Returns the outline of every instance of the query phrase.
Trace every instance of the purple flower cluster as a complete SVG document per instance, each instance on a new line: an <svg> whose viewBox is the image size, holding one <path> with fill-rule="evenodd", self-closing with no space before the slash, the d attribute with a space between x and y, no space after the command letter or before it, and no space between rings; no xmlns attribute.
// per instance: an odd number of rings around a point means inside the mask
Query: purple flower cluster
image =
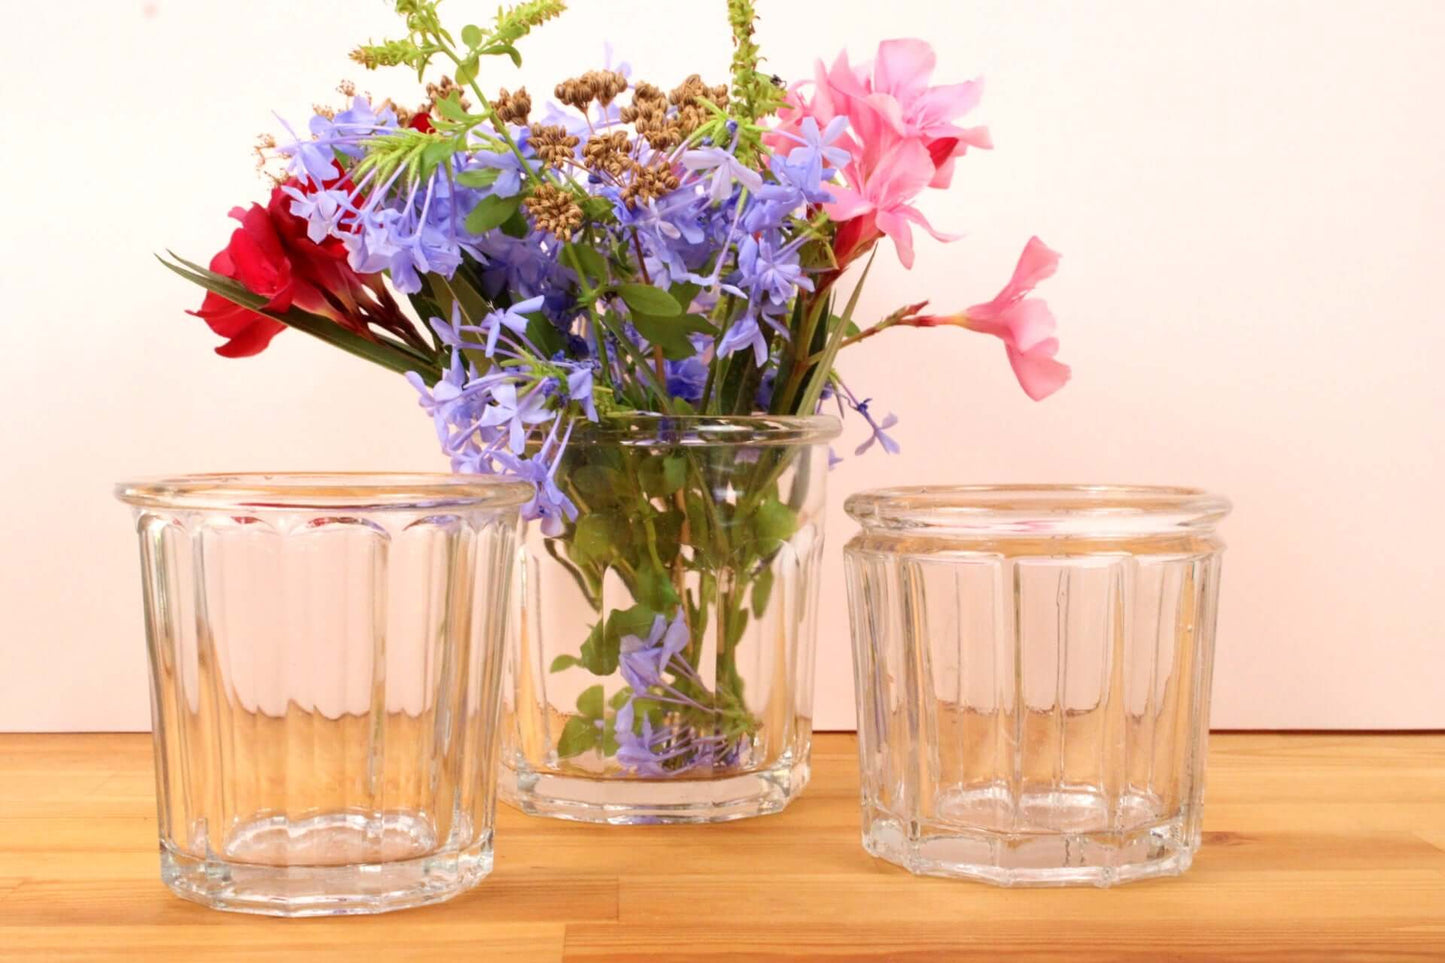
<svg viewBox="0 0 1445 963"><path fill-rule="evenodd" d="M619 746L616 757L621 766L640 776L661 777L696 768L708 768L735 755L739 749L720 733L700 731L697 716L712 720L714 709L695 700L666 679L663 673L672 673L676 680L686 680L691 688L704 689L703 683L687 660L680 656L691 638L685 618L680 614L670 622L662 615L656 616L647 636L627 635L621 639L620 670L630 688L629 698L618 710L614 719L614 734ZM644 713L639 726L635 703L638 698L675 708L670 721L654 726L651 717Z"/></svg>

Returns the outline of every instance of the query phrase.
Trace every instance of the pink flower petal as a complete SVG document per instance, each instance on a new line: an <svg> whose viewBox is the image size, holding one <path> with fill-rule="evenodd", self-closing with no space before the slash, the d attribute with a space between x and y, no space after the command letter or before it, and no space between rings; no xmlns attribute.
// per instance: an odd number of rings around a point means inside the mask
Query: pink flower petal
<svg viewBox="0 0 1445 963"><path fill-rule="evenodd" d="M913 104L912 117L921 128L950 123L976 108L981 99L983 88L981 81L970 81L963 83L930 87L920 93Z"/></svg>
<svg viewBox="0 0 1445 963"><path fill-rule="evenodd" d="M828 217L836 222L848 221L874 210L873 203L857 192L847 187L831 183L826 186L834 200L823 205Z"/></svg>
<svg viewBox="0 0 1445 963"><path fill-rule="evenodd" d="M1034 401L1041 401L1064 386L1071 377L1071 368L1055 359L1058 346L1057 341L1051 339L1037 345L1030 351L1022 352L1012 347L1007 347L1007 354L1016 377L1026 394Z"/></svg>
<svg viewBox="0 0 1445 963"><path fill-rule="evenodd" d="M920 39L895 39L880 43L874 65L873 80L873 90L892 94L901 101L911 100L927 89L929 80L936 64L936 58L931 45Z"/></svg>

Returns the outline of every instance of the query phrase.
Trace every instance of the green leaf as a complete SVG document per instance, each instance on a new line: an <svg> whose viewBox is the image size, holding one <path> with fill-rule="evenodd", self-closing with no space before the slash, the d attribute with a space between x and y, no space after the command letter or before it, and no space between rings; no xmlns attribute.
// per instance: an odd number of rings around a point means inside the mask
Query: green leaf
<svg viewBox="0 0 1445 963"><path fill-rule="evenodd" d="M522 67L522 59L520 53L517 48L510 44L495 44L487 48L486 52L493 55L503 53L508 56L516 67Z"/></svg>
<svg viewBox="0 0 1445 963"><path fill-rule="evenodd" d="M449 165L455 153L455 144L451 139L433 141L424 147L421 154L422 173L426 175L440 167Z"/></svg>
<svg viewBox="0 0 1445 963"><path fill-rule="evenodd" d="M620 636L613 635L600 621L592 630L580 650L580 664L595 675L607 676L612 674L617 670L620 648Z"/></svg>
<svg viewBox="0 0 1445 963"><path fill-rule="evenodd" d="M692 282L679 282L672 285L669 290L674 299L686 310L691 304L701 290L701 286Z"/></svg>
<svg viewBox="0 0 1445 963"><path fill-rule="evenodd" d="M557 752L560 758L573 758L595 747L601 734L592 720L576 716L568 718L558 741Z"/></svg>
<svg viewBox="0 0 1445 963"><path fill-rule="evenodd" d="M672 495L683 487L686 477L686 462L682 457L654 455L643 460L638 471L639 480L645 493L654 497L664 497Z"/></svg>
<svg viewBox="0 0 1445 963"><path fill-rule="evenodd" d="M612 726L609 725L604 727L601 733L600 745L599 747L602 754L607 757L614 756L620 747Z"/></svg>
<svg viewBox="0 0 1445 963"><path fill-rule="evenodd" d="M598 563L606 560L611 556L618 541L617 534L617 527L613 522L611 516L597 512L584 514L577 522L570 545L570 553L573 558L582 563Z"/></svg>
<svg viewBox="0 0 1445 963"><path fill-rule="evenodd" d="M665 357L671 360L680 360L691 357L697 353L687 335L697 333L715 334L716 330L707 320L698 315L663 317L634 313L632 320L635 328L649 343L662 348Z"/></svg>
<svg viewBox="0 0 1445 963"><path fill-rule="evenodd" d="M794 511L775 497L771 497L758 506L752 516L750 524L753 532L759 541L772 548L778 543L791 537L797 529L797 517Z"/></svg>
<svg viewBox="0 0 1445 963"><path fill-rule="evenodd" d="M565 349L564 336L552 322L543 317L535 317L528 315L529 319L527 330L527 336L533 345L543 352L543 357L550 357Z"/></svg>
<svg viewBox="0 0 1445 963"><path fill-rule="evenodd" d="M467 86L475 81L478 71L478 57L474 55L456 68L454 81L460 86Z"/></svg>
<svg viewBox="0 0 1445 963"><path fill-rule="evenodd" d="M599 287L607 281L609 273L606 259L593 248L586 245L575 245L572 249L585 275L592 282L590 286Z"/></svg>
<svg viewBox="0 0 1445 963"><path fill-rule="evenodd" d="M576 702L577 709L586 717L592 719L599 719L603 714L605 702L604 690L602 684L596 684L584 690L579 696Z"/></svg>
<svg viewBox="0 0 1445 963"><path fill-rule="evenodd" d="M530 226L524 213L519 206L513 213L501 226L502 233L512 238L521 239L526 237L530 232Z"/></svg>
<svg viewBox="0 0 1445 963"><path fill-rule="evenodd" d="M751 596L751 608L755 617L761 619L766 611L774 583L774 573L770 567L765 567L754 579Z"/></svg>
<svg viewBox="0 0 1445 963"><path fill-rule="evenodd" d="M580 205L587 220L595 222L610 222L615 220L615 212L611 201L606 197L593 195L581 201Z"/></svg>
<svg viewBox="0 0 1445 963"><path fill-rule="evenodd" d="M649 563L637 571L633 595L641 603L654 610L667 610L677 605L680 600L668 573ZM645 632L632 634L647 635Z"/></svg>
<svg viewBox="0 0 1445 963"><path fill-rule="evenodd" d="M570 667L582 664L580 660L573 656L569 655L559 655L551 664L549 671L554 673L565 670Z"/></svg>
<svg viewBox="0 0 1445 963"><path fill-rule="evenodd" d="M570 473L570 481L577 491L586 501L593 509L613 505L621 501L629 486L625 477L620 471L603 465L590 464L579 467Z"/></svg>
<svg viewBox="0 0 1445 963"><path fill-rule="evenodd" d="M646 638L657 615L656 611L642 604L638 604L629 609L612 611L608 617L604 634L614 652L620 651L621 638L630 635Z"/></svg>
<svg viewBox="0 0 1445 963"><path fill-rule="evenodd" d="M619 295L629 308L636 312L656 318L675 318L683 313L682 305L668 292L647 284L630 283L619 285L617 290Z"/></svg>
<svg viewBox="0 0 1445 963"><path fill-rule="evenodd" d="M460 36L463 43L470 48L475 48L481 44L483 37L483 31L477 26L473 24L468 24L462 28Z"/></svg>
<svg viewBox="0 0 1445 963"><path fill-rule="evenodd" d="M608 701L608 706L614 710L620 709L631 697L632 693L630 687L623 687L616 692Z"/></svg>
<svg viewBox="0 0 1445 963"><path fill-rule="evenodd" d="M471 188L485 188L491 186L498 178L501 172L498 168L483 168L462 171L456 174L454 180L459 186ZM449 98L441 103L447 103L451 102Z"/></svg>
<svg viewBox="0 0 1445 963"><path fill-rule="evenodd" d="M486 197L474 208L465 220L465 229L472 234L481 234L500 226L518 212L522 199L519 194L509 198L501 198L494 194Z"/></svg>

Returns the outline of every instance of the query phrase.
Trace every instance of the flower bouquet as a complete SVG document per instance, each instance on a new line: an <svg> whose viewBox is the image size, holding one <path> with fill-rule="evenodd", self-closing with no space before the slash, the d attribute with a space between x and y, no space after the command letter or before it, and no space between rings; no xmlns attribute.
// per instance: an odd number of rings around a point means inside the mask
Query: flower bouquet
<svg viewBox="0 0 1445 963"><path fill-rule="evenodd" d="M893 327L955 326L999 337L1026 393L1039 400L1066 382L1049 310L1029 292L1054 270L1058 256L1034 238L998 296L954 314L930 313L920 301L864 326L854 316L868 271L884 240L911 267L915 226L946 242L912 203L925 189L948 187L958 157L991 146L987 130L958 123L980 99L977 82L930 86L935 55L920 39L883 42L872 64L820 63L812 80L789 84L760 70L751 0L725 4L735 46L729 83L711 84L694 75L667 89L633 77L628 65L605 66L559 82L550 101L483 83L488 63L520 60L518 43L564 9L561 0L531 0L454 33L439 19L437 0L396 0L406 34L354 50L364 68L407 67L430 84L419 108L370 99L343 83L344 110L316 109L304 130L265 140L262 154L285 162L266 204L232 212L241 225L207 269L174 256L166 264L209 292L197 314L225 340L220 355L253 356L290 326L403 375L413 384L455 471L508 475L530 481L531 559L523 571L523 614L514 651L504 797L534 812L613 821L726 818L780 809L807 781L813 628L824 487L838 415L858 415L871 431L860 447L895 452L892 414L881 417L834 370L838 353Z"/></svg>

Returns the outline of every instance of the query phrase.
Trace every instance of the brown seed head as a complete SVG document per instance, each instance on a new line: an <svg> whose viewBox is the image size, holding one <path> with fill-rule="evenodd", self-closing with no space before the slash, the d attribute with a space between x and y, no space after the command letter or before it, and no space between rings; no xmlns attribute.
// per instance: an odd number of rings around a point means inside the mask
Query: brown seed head
<svg viewBox="0 0 1445 963"><path fill-rule="evenodd" d="M627 133L621 130L614 130L609 132L594 134L586 143L583 150L584 164L591 171L608 174L615 178L622 174L632 163L630 152L630 143Z"/></svg>
<svg viewBox="0 0 1445 963"><path fill-rule="evenodd" d="M531 133L531 145L539 157L552 166L560 169L565 164L575 160L575 149L579 142L578 137L569 134L562 125L539 125L533 127Z"/></svg>
<svg viewBox="0 0 1445 963"><path fill-rule="evenodd" d="M582 223L584 215L572 194L556 185L548 183L539 186L525 202L526 209L533 217L537 228L552 234L561 240L570 240Z"/></svg>
<svg viewBox="0 0 1445 963"><path fill-rule="evenodd" d="M519 125L525 125L528 121L532 104L530 97L524 87L512 94L504 87L494 102L493 106L499 118L504 122Z"/></svg>
<svg viewBox="0 0 1445 963"><path fill-rule="evenodd" d="M679 179L670 166L645 166L633 164L631 179L622 192L622 199L629 209L635 208L638 202L649 202L674 190L679 186Z"/></svg>

